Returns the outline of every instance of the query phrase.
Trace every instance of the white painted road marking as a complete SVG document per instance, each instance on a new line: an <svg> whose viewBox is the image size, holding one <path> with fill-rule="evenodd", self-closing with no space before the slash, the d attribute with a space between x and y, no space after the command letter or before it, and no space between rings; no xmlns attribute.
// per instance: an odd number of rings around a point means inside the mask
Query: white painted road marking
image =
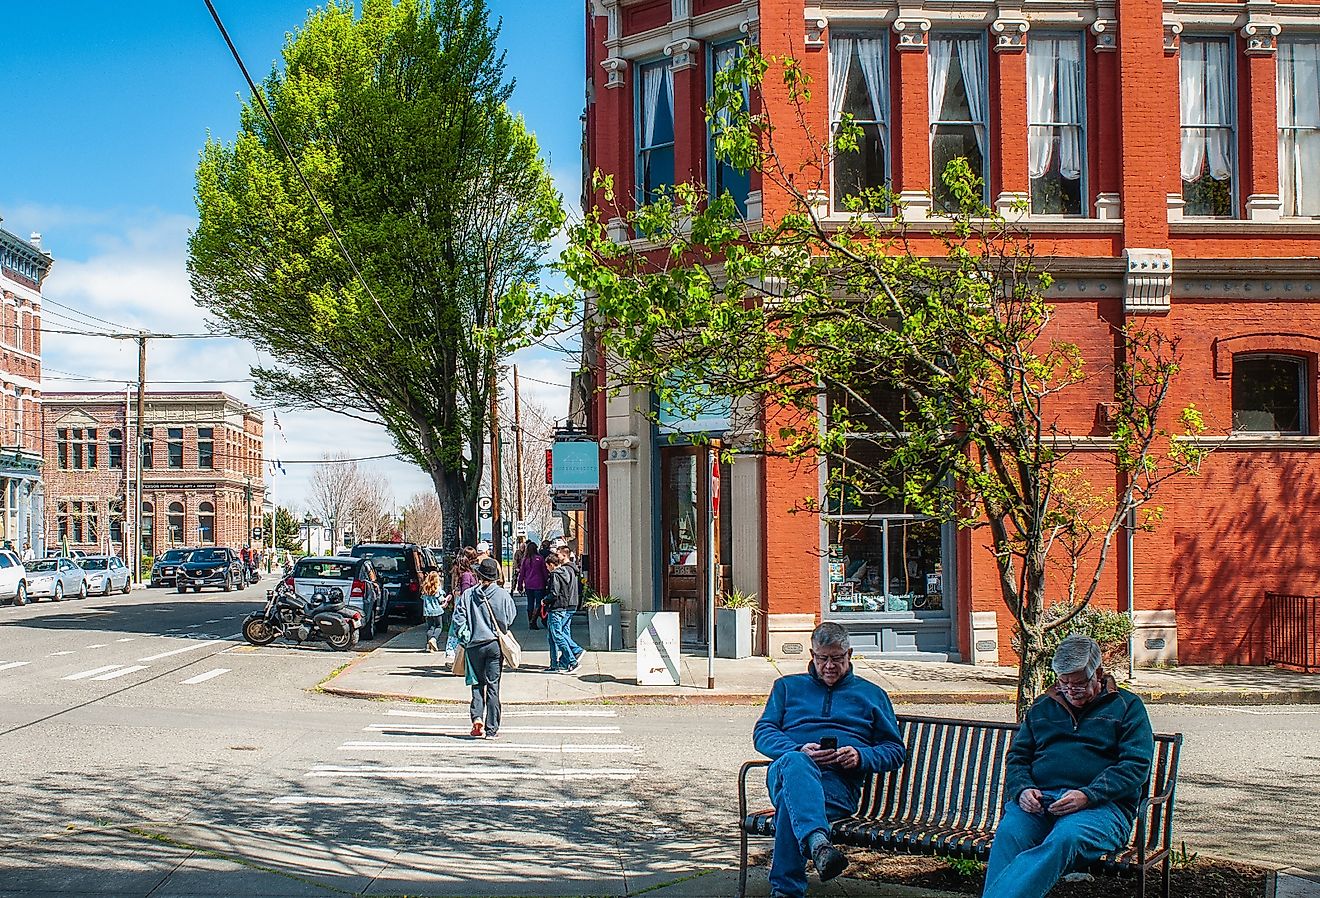
<svg viewBox="0 0 1320 898"><path fill-rule="evenodd" d="M84 647L88 649L93 649L98 648L105 647L109 644L92 644Z"/></svg>
<svg viewBox="0 0 1320 898"><path fill-rule="evenodd" d="M104 673L108 671L114 670L121 665L113 664L70 675L63 678L65 680L78 680Z"/></svg>
<svg viewBox="0 0 1320 898"><path fill-rule="evenodd" d="M502 714L502 718L541 717L616 717L618 712L607 709L574 709L566 708L561 710L530 709L522 710L505 710ZM470 719L467 712L437 712L392 709L385 711L388 716L441 719Z"/></svg>
<svg viewBox="0 0 1320 898"><path fill-rule="evenodd" d="M348 766L318 765L305 775L311 778L354 778L377 777L400 778L451 778L505 780L517 779L536 780L562 780L595 779L626 780L636 778L642 771L638 768L568 768L560 770L538 771L515 771L472 766L388 766L380 765Z"/></svg>
<svg viewBox="0 0 1320 898"><path fill-rule="evenodd" d="M132 641L136 639L133 637L128 637L126 638L122 638L115 641L121 643Z"/></svg>
<svg viewBox="0 0 1320 898"><path fill-rule="evenodd" d="M221 640L215 640L206 642L138 659L141 662L148 662L204 648L213 645L220 644Z"/></svg>
<svg viewBox="0 0 1320 898"><path fill-rule="evenodd" d="M16 662L0 663L0 671L6 670L23 666L30 664L28 661L18 661Z"/></svg>
<svg viewBox="0 0 1320 898"><path fill-rule="evenodd" d="M219 676L230 671L232 669L218 668L181 681L181 684L188 685L201 683Z"/></svg>
<svg viewBox="0 0 1320 898"><path fill-rule="evenodd" d="M91 678L96 681L108 681L135 672L146 669L146 665L135 665Z"/></svg>
<svg viewBox="0 0 1320 898"><path fill-rule="evenodd" d="M411 796L402 796L398 798L350 797L292 795L273 798L270 803L276 805L382 805L464 807L490 807L544 810L568 807L589 809L602 808L624 809L639 807L639 802L626 800L572 799L535 799L461 798L450 798Z"/></svg>
<svg viewBox="0 0 1320 898"><path fill-rule="evenodd" d="M639 752L639 748L631 745L615 744L604 744L598 745L509 743L497 740L467 739L442 742L387 742L353 741L343 743L339 748L348 751L433 751L456 752L490 751L495 752L540 752L574 754L625 754Z"/></svg>
<svg viewBox="0 0 1320 898"><path fill-rule="evenodd" d="M58 657L62 656L71 655L75 653L72 651L62 651L58 652L52 653L46 657Z"/></svg>
<svg viewBox="0 0 1320 898"><path fill-rule="evenodd" d="M398 724L371 724L363 730L402 735L468 735L471 727L440 724L424 724L400 723ZM506 726L501 726L500 733L540 734L621 734L621 729L617 726Z"/></svg>

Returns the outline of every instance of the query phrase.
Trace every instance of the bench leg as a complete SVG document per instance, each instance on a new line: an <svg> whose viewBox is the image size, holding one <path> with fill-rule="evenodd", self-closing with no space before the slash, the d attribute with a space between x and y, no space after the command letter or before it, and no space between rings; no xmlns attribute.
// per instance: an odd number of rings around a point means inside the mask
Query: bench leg
<svg viewBox="0 0 1320 898"><path fill-rule="evenodd" d="M745 898L748 867L748 838L744 822L740 826L740 859L739 882L737 893L737 898Z"/></svg>
<svg viewBox="0 0 1320 898"><path fill-rule="evenodd" d="M1167 854L1163 860L1162 869L1162 898L1169 898L1170 894L1170 881L1171 859Z"/></svg>
<svg viewBox="0 0 1320 898"><path fill-rule="evenodd" d="M1147 874L1147 869L1143 866L1138 869L1138 887L1137 894L1138 898L1145 898L1146 894Z"/></svg>

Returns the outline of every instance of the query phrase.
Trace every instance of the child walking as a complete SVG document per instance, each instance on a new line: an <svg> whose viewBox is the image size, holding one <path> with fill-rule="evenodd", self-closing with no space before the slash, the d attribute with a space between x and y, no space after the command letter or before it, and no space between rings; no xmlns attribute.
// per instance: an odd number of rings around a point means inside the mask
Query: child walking
<svg viewBox="0 0 1320 898"><path fill-rule="evenodd" d="M443 631L444 604L441 599L441 579L438 572L432 570L423 578L421 593L423 614L427 627L427 635L426 652L431 653L439 651L439 641L442 637Z"/></svg>

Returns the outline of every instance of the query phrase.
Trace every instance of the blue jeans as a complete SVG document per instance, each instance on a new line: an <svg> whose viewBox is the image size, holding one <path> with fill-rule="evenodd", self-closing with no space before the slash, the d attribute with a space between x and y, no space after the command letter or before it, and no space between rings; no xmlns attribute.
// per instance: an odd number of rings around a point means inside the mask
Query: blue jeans
<svg viewBox="0 0 1320 898"><path fill-rule="evenodd" d="M1043 898L1076 861L1094 859L1123 845L1131 832L1132 822L1113 804L1102 804L1058 817L1047 813L1029 814L1014 801L1007 806L996 829L986 873L986 885L982 898Z"/></svg>
<svg viewBox="0 0 1320 898"><path fill-rule="evenodd" d="M795 898L807 895L806 865L808 837L819 830L829 835L832 821L848 817L856 812L860 788L845 779L836 768L820 768L802 752L794 751L784 755L771 764L767 776L768 791L775 808L775 841L769 878L772 894Z"/></svg>
<svg viewBox="0 0 1320 898"><path fill-rule="evenodd" d="M550 666L551 670L566 669L572 667L584 650L573 640L571 633L572 610L551 610L548 615L547 621L550 656Z"/></svg>

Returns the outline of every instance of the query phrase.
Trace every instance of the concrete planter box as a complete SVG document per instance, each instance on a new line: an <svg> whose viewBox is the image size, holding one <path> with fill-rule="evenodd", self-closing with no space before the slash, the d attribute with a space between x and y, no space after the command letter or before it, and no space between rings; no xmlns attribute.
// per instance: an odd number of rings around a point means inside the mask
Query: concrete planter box
<svg viewBox="0 0 1320 898"><path fill-rule="evenodd" d="M753 652L753 610L749 608L716 608L716 656L724 658L749 658Z"/></svg>
<svg viewBox="0 0 1320 898"><path fill-rule="evenodd" d="M589 629L589 648L594 651L614 651L622 648L621 605L617 603L586 606Z"/></svg>

